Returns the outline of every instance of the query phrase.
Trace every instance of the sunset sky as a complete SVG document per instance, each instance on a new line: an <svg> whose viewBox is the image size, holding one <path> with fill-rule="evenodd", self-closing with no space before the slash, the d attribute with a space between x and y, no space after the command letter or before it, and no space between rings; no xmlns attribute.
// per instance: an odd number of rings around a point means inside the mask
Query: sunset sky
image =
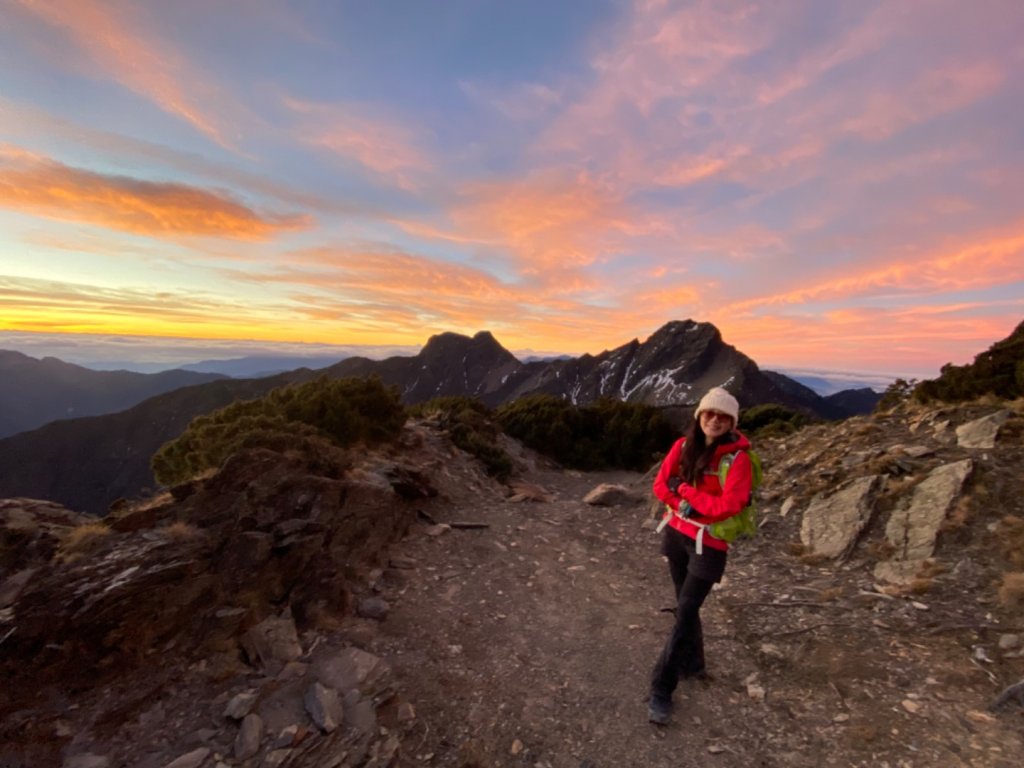
<svg viewBox="0 0 1024 768"><path fill-rule="evenodd" d="M806 367L933 376L944 362L965 363L1024 320L1024 4L1020 0L680 2L608 0L295 0L0 0L0 331L81 334L70 341L133 336L418 348L432 333L489 331L513 352L594 353L646 337L670 320L707 320L764 368Z"/></svg>

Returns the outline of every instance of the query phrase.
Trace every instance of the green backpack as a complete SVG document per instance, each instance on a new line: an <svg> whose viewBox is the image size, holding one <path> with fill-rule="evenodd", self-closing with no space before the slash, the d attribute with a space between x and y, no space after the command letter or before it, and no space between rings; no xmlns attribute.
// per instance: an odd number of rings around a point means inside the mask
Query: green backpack
<svg viewBox="0 0 1024 768"><path fill-rule="evenodd" d="M708 525L708 532L720 540L731 542L741 536L754 537L757 530L755 493L761 484L762 478L762 470L761 461L757 453L752 450L746 450L752 465L752 477L751 496L747 505L737 514L723 521ZM724 455L719 463L718 476L721 487L724 488L729 470L739 452Z"/></svg>

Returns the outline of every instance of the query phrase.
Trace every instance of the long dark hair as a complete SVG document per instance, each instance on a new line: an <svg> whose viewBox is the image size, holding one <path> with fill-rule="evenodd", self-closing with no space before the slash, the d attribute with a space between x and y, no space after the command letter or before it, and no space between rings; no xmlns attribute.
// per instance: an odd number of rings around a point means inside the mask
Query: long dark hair
<svg viewBox="0 0 1024 768"><path fill-rule="evenodd" d="M728 431L714 440L711 444L707 443L705 434L699 425L699 419L693 418L685 434L685 439L680 458L680 477L689 485L696 486L700 478L708 468L718 445L727 443L736 439L732 430Z"/></svg>

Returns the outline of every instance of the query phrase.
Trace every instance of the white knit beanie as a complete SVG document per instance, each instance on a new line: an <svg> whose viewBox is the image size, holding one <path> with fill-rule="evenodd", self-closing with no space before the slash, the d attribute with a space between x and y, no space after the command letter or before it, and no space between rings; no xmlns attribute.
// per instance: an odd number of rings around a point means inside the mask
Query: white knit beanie
<svg viewBox="0 0 1024 768"><path fill-rule="evenodd" d="M724 413L732 417L734 426L738 423L739 411L739 404L736 398L723 388L719 387L712 387L700 401L693 417L698 420L701 413L708 410Z"/></svg>

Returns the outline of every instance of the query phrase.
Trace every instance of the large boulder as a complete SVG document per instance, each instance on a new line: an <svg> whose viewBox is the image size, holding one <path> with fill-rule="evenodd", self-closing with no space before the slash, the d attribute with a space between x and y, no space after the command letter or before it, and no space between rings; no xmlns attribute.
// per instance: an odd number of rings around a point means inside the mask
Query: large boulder
<svg viewBox="0 0 1024 768"><path fill-rule="evenodd" d="M803 515L800 533L800 538L808 554L831 558L844 557L851 551L858 537L870 520L874 507L875 498L884 485L884 475L871 475L852 480L830 493L826 492L815 495Z"/></svg>
<svg viewBox="0 0 1024 768"><path fill-rule="evenodd" d="M965 459L953 463L942 465L932 470L924 480L916 486L908 502L901 508L892 513L886 527L886 538L894 551L891 560L877 564L874 575L880 580L898 584L907 583L914 579L924 561L933 555L940 527L960 495L963 487L973 468L972 459Z"/></svg>

